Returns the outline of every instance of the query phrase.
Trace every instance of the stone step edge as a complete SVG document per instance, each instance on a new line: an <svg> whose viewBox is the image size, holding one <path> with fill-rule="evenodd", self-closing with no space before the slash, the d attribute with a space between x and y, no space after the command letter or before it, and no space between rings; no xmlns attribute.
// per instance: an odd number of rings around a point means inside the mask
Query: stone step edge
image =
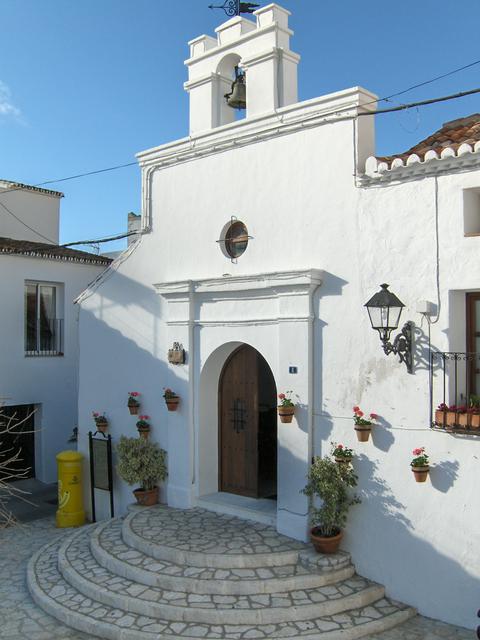
<svg viewBox="0 0 480 640"><path fill-rule="evenodd" d="M43 546L29 561L27 571L27 585L33 599L37 605L54 618L79 631L109 640L198 640L198 638L180 635L150 633L122 628L110 623L91 618L77 612L73 612L46 594L37 583L34 568L37 560L43 549ZM357 640L371 634L387 630L405 622L416 614L415 610L409 608L397 611L382 618L345 629L326 632L318 632L301 636L301 640ZM267 640L285 640L285 637L271 636ZM288 640L293 640L293 635Z"/></svg>
<svg viewBox="0 0 480 640"><path fill-rule="evenodd" d="M110 523L106 522L94 529L90 535L90 549L96 561L104 568L119 576L147 586L155 586L174 591L186 591L200 595L258 595L275 593L281 591L290 591L325 586L348 579L354 575L355 569L353 565L348 563L336 570L324 571L313 571L309 574L283 578L249 579L232 581L226 579L217 581L188 577L173 576L149 571L124 561L113 555L102 547L100 540L103 531Z"/></svg>
<svg viewBox="0 0 480 640"><path fill-rule="evenodd" d="M122 536L125 543L135 549L158 560L166 560L181 565L202 568L232 569L282 566L297 563L300 551L290 551L253 554L215 554L182 550L172 547L155 543L142 537L134 532L131 527L131 522L137 513L131 513L124 519L122 530Z"/></svg>
<svg viewBox="0 0 480 640"><path fill-rule="evenodd" d="M149 617L165 618L169 621L202 623L214 625L228 624L235 625L258 625L276 623L306 621L310 619L333 615L369 605L384 597L384 589L381 585L373 584L358 592L333 600L290 607L265 607L256 609L230 608L201 608L193 606L182 606L142 599L141 593L137 596L126 596L110 590L106 587L97 585L80 574L69 562L66 554L68 547L83 532L79 532L62 543L58 552L58 568L64 579L74 588L88 598L109 606Z"/></svg>

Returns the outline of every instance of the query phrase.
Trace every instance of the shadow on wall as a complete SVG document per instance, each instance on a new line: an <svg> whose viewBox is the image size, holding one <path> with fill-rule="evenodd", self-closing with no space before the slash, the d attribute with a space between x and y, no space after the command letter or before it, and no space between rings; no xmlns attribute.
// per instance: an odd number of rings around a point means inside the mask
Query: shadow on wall
<svg viewBox="0 0 480 640"><path fill-rule="evenodd" d="M420 613L473 628L478 604L478 577L469 574L468 566L439 552L433 545L420 537L406 514L406 507L393 494L387 479L378 476L376 463L363 454L356 456L355 469L359 477L358 492L362 500L361 504L353 508L350 515L350 524L346 529L345 545L351 552L359 573L387 585L387 595L419 608ZM436 490L444 492L452 486L457 476L458 462L447 462L432 466L431 481ZM452 522L451 536L455 536L455 527L461 524ZM463 551L457 555L461 559Z"/></svg>
<svg viewBox="0 0 480 640"><path fill-rule="evenodd" d="M139 417L130 415L127 407L128 391L135 390L140 392L141 413L151 416L151 440L168 450L167 408L163 398L163 388L169 386L180 396L186 397L186 382L178 378L166 362L166 329L161 322L161 303L153 288L147 287L118 273L109 279L82 303L80 315L79 442L79 449L88 457L87 435L89 430L95 431L91 415L92 411L105 412L109 420L109 432L115 445L121 435L137 437L136 421ZM114 472L116 512L120 513L132 499L131 491L135 488L125 485ZM85 496L89 495L89 487L85 486ZM89 473L84 476L88 484ZM181 404L178 413L183 411Z"/></svg>

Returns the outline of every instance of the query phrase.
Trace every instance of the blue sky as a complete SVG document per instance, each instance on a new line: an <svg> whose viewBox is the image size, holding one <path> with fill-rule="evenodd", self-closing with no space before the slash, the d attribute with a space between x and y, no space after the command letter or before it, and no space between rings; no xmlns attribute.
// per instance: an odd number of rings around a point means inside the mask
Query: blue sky
<svg viewBox="0 0 480 640"><path fill-rule="evenodd" d="M207 9L212 0L1 0L2 34L0 45L0 178L32 183L130 162L136 152L185 136L188 130L188 100L182 86L187 74L183 62L188 56L187 41L204 33L214 35L214 28L227 19L222 12ZM383 97L480 58L480 47L474 33L480 21L480 0L403 0L399 3L372 1L283 0L280 4L292 11L291 25L295 32L291 48L302 55L299 71L300 100L359 84ZM140 182L138 168L134 167L50 186L63 191L61 242L114 234L125 230L127 211L140 211ZM479 95L411 111L377 116L377 154L386 154L405 150L441 126L443 122L480 111ZM480 65L402 96L391 105L434 97L480 86ZM109 251L122 245L108 245Z"/></svg>

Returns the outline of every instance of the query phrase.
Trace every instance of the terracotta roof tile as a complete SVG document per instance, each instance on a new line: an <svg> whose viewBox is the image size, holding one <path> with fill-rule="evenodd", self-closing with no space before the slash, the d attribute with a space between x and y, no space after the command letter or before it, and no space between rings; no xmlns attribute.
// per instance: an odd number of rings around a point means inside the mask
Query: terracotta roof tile
<svg viewBox="0 0 480 640"><path fill-rule="evenodd" d="M398 154L382 157L377 157L377 160L390 164L396 157L405 160L412 154L416 154L422 159L426 152L433 148L439 155L446 147L451 147L456 150L461 144L466 143L473 145L480 140L480 114L476 113L466 117L457 119L443 124L442 128L436 132L406 151Z"/></svg>
<svg viewBox="0 0 480 640"><path fill-rule="evenodd" d="M4 254L21 255L74 262L97 264L107 266L113 261L110 258L60 246L51 244L43 243L0 237L0 254Z"/></svg>
<svg viewBox="0 0 480 640"><path fill-rule="evenodd" d="M0 179L0 194L2 185L6 185L6 191L26 190L33 191L62 198L64 197L64 193L57 191L43 188L22 183L10 181L8 180Z"/></svg>

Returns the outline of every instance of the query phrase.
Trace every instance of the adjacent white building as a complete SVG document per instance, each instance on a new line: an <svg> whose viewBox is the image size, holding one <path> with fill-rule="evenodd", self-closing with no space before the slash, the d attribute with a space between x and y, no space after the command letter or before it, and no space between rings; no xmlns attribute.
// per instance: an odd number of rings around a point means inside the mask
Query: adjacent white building
<svg viewBox="0 0 480 640"><path fill-rule="evenodd" d="M58 246L59 232L59 207L62 194L58 192L0 180L0 295L3 302L0 323L0 399L4 406L4 412L19 419L29 417L22 427L26 434L11 434L2 438L3 449L9 446L22 449L20 466L30 467L29 475L45 482L54 482L56 478L56 453L69 447L68 441L77 425L78 361L78 310L72 301L112 262L107 258Z"/></svg>
<svg viewBox="0 0 480 640"><path fill-rule="evenodd" d="M142 236L106 276L80 297L80 447L87 453L86 433L92 428L91 410L106 411L114 441L122 434L136 435L135 421L126 408L128 390L141 392L142 412L151 416L152 438L168 451L169 478L162 499L173 507L189 508L197 505L272 522L280 532L304 540L308 534L308 502L301 492L312 456L329 454L331 440L354 447L362 504L353 507L343 542L361 574L385 584L389 595L417 607L423 614L469 627L475 626L480 581L480 504L476 487L479 435L432 429L432 407L443 400L458 403L460 394L480 393L475 370L465 384L466 368L446 366L445 387L441 368L430 369L431 352L477 352L478 304L480 297L480 116L449 124L413 152L395 159L375 159L374 120L377 97L360 86L297 103L297 55L290 48L289 13L274 3L255 11L255 22L238 16L219 26L216 39L205 35L190 42L189 72L190 136L138 154L143 176ZM412 374L394 354L385 355L363 305L385 281L406 306L401 319L415 322ZM246 118L238 121L223 96L230 91L236 66L246 73ZM368 443L357 443L352 418L353 405L382 416ZM428 484L415 484L409 465L413 448L426 446L433 464ZM297 406L293 424L276 423L276 393L292 390ZM133 489L115 478L116 508L125 511ZM180 410L168 413L162 395L168 386L181 396ZM178 342L186 352L185 364L170 364L166 353Z"/></svg>

